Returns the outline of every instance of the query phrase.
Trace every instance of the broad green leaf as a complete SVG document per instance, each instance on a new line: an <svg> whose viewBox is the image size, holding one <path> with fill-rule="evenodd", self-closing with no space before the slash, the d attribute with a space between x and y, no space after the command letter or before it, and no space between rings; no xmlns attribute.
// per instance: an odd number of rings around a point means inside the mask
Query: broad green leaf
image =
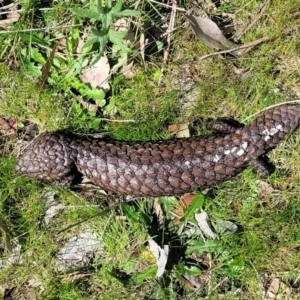
<svg viewBox="0 0 300 300"><path fill-rule="evenodd" d="M47 39L44 38L43 35L35 32L30 32L32 33L19 33L20 38L25 42L32 43L36 43L43 46L50 46L50 44Z"/></svg>
<svg viewBox="0 0 300 300"><path fill-rule="evenodd" d="M68 82L69 81L73 80L74 77L80 73L83 68L87 66L88 62L88 59L86 58L83 60L79 60L75 61L72 67L69 71L65 76L65 78Z"/></svg>
<svg viewBox="0 0 300 300"><path fill-rule="evenodd" d="M101 1L106 4L104 5L109 9L113 8L112 7L112 1L110 0L99 0L97 1Z"/></svg>
<svg viewBox="0 0 300 300"><path fill-rule="evenodd" d="M224 273L232 277L238 277L240 273L241 272L242 272L245 267L245 261L243 256L237 256L231 259L227 259L223 261L223 268L222 268Z"/></svg>
<svg viewBox="0 0 300 300"><path fill-rule="evenodd" d="M85 89L82 93L83 96L86 96L93 99L94 100L101 100L105 98L105 92L101 89Z"/></svg>
<svg viewBox="0 0 300 300"><path fill-rule="evenodd" d="M103 15L102 13L102 24L103 28L107 29L108 30L111 24L112 17L111 14L104 13Z"/></svg>
<svg viewBox="0 0 300 300"><path fill-rule="evenodd" d="M170 219L172 218L172 214L170 212L174 210L179 204L178 205L178 201L175 196L171 196L169 197L160 197L159 199L159 203L160 203L167 218Z"/></svg>
<svg viewBox="0 0 300 300"><path fill-rule="evenodd" d="M293 241L298 242L300 241L300 230L296 231L293 235Z"/></svg>
<svg viewBox="0 0 300 300"><path fill-rule="evenodd" d="M120 12L122 8L123 2L122 0L117 0L117 1L116 5L112 8L112 13L119 12Z"/></svg>
<svg viewBox="0 0 300 300"><path fill-rule="evenodd" d="M122 203L122 209L128 219L136 223L137 222L139 221L140 217L140 213L139 211L135 211L134 207L131 206L125 203Z"/></svg>
<svg viewBox="0 0 300 300"><path fill-rule="evenodd" d="M110 99L109 103L108 104L104 109L104 111L108 114L109 114L114 110L115 106L115 98L112 96Z"/></svg>
<svg viewBox="0 0 300 300"><path fill-rule="evenodd" d="M43 56L38 50L39 49L33 48L31 50L31 57L35 62L43 64L47 61L46 60Z"/></svg>
<svg viewBox="0 0 300 300"><path fill-rule="evenodd" d="M218 233L222 233L226 232L230 233L234 233L238 230L238 226L234 223L230 221L224 220L218 220L213 223L214 230L215 229Z"/></svg>
<svg viewBox="0 0 300 300"><path fill-rule="evenodd" d="M103 1L101 0L97 0L97 6L94 5L94 3L91 3L90 7L92 8L92 7L96 8L98 12L100 15L104 14L104 7L106 6L102 6L103 2L102 4Z"/></svg>
<svg viewBox="0 0 300 300"><path fill-rule="evenodd" d="M163 50L164 45L161 41L157 41L155 42L157 49L158 52L162 50Z"/></svg>
<svg viewBox="0 0 300 300"><path fill-rule="evenodd" d="M190 242L190 245L188 245L186 251L186 255L188 255L192 253L200 254L205 252L209 253L218 252L218 253L223 251L224 248L219 240L208 240L205 242L201 240L195 240Z"/></svg>
<svg viewBox="0 0 300 300"><path fill-rule="evenodd" d="M133 274L133 275L130 280L130 283L136 285L138 285L142 283L145 279L150 278L154 278L156 274L157 270L157 266L152 266L140 273Z"/></svg>
<svg viewBox="0 0 300 300"><path fill-rule="evenodd" d="M181 273L182 275L185 271L185 266L183 262L182 261L178 262L175 266L174 265L176 273L175 274L177 273L180 274L180 279L181 277Z"/></svg>
<svg viewBox="0 0 300 300"><path fill-rule="evenodd" d="M66 39L66 46L67 50L70 55L73 55L73 42L71 38L67 38L69 39Z"/></svg>
<svg viewBox="0 0 300 300"><path fill-rule="evenodd" d="M61 66L61 62L60 64L61 59L56 57L54 57L53 60L53 65L56 67L60 68Z"/></svg>
<svg viewBox="0 0 300 300"><path fill-rule="evenodd" d="M127 51L127 49L124 44L124 39L127 33L127 31L122 32L116 31L112 29L109 29L108 36L109 40L113 43L118 45L122 51Z"/></svg>
<svg viewBox="0 0 300 300"><path fill-rule="evenodd" d="M110 13L116 18L116 17L120 18L118 17L123 17L127 16L128 17L139 16L141 15L139 11L131 10L123 10L119 12L114 12Z"/></svg>
<svg viewBox="0 0 300 300"><path fill-rule="evenodd" d="M103 54L106 48L106 47L108 40L108 36L100 36L99 39L100 44L99 53L99 59L98 57L97 62Z"/></svg>
<svg viewBox="0 0 300 300"><path fill-rule="evenodd" d="M137 263L136 259L132 258L133 259L130 259L122 264L121 267L122 271L129 272L135 271L134 270L135 266L136 268Z"/></svg>
<svg viewBox="0 0 300 300"><path fill-rule="evenodd" d="M163 76L163 72L162 72L159 70L155 71L152 75L152 78L155 80L160 80Z"/></svg>
<svg viewBox="0 0 300 300"><path fill-rule="evenodd" d="M202 273L201 269L195 266L184 266L184 269L186 273L192 276L196 276L201 274Z"/></svg>
<svg viewBox="0 0 300 300"><path fill-rule="evenodd" d="M101 99L103 100L96 100L98 106L100 107L104 107L106 104L106 99Z"/></svg>
<svg viewBox="0 0 300 300"><path fill-rule="evenodd" d="M108 34L108 29L98 30L97 30L93 28L92 27L91 31L94 36L104 36Z"/></svg>
<svg viewBox="0 0 300 300"><path fill-rule="evenodd" d="M39 78L41 75L41 65L37 66L36 66L34 62L26 62L21 65L21 67L23 70L31 75L32 75L37 78Z"/></svg>
<svg viewBox="0 0 300 300"><path fill-rule="evenodd" d="M93 20L101 20L101 16L96 12L90 9L76 8L71 8L71 11L75 14L80 18L87 18Z"/></svg>
<svg viewBox="0 0 300 300"><path fill-rule="evenodd" d="M194 216L199 210L203 205L204 203L204 196L202 195L197 195L192 201L189 206L188 206L184 216L182 219L184 221L189 221L194 220Z"/></svg>
<svg viewBox="0 0 300 300"><path fill-rule="evenodd" d="M95 43L100 42L100 36L93 36L89 38L86 42L83 47L84 48L92 47Z"/></svg>
<svg viewBox="0 0 300 300"><path fill-rule="evenodd" d="M117 57L117 61L118 60L111 69L111 73L113 74L121 67L126 65L128 60L128 53L120 50L118 46L114 44L112 48L112 52L114 52L114 50L117 50L118 52L113 53L112 57ZM120 52L122 53L119 53Z"/></svg>
<svg viewBox="0 0 300 300"><path fill-rule="evenodd" d="M166 288L165 286L164 288L165 284L161 284L161 285L154 289L147 299L150 300L170 300L174 300L178 299L178 292L173 289L173 283L171 280L169 284ZM196 298L192 298L190 299L194 299Z"/></svg>
<svg viewBox="0 0 300 300"><path fill-rule="evenodd" d="M73 27L71 31L71 36L73 40L75 40L79 39L80 35L79 37L79 31L78 27Z"/></svg>

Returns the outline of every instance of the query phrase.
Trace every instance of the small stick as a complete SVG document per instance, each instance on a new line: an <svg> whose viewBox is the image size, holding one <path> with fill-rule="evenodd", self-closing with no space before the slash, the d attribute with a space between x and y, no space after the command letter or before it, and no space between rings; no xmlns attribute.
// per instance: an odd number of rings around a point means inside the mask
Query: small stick
<svg viewBox="0 0 300 300"><path fill-rule="evenodd" d="M269 0L265 1L265 2L261 8L259 13L255 19L254 17L254 20L243 30L239 33L236 34L234 38L234 40L238 40L241 36L256 24L264 14L266 10L267 6L269 2Z"/></svg>
<svg viewBox="0 0 300 300"><path fill-rule="evenodd" d="M140 53L142 60L144 67L145 65L145 34L143 33L141 33L140 38Z"/></svg>
<svg viewBox="0 0 300 300"><path fill-rule="evenodd" d="M176 12L176 6L177 8L176 0L173 0L172 7L171 15L170 16L170 20L168 28L167 42L167 46L164 52L164 55L163 60L164 64L166 63L169 55L169 51L171 43L171 32L173 31L175 22Z"/></svg>
<svg viewBox="0 0 300 300"><path fill-rule="evenodd" d="M255 41L247 43L247 44L242 45L238 47L227 50L221 51L216 52L205 55L199 58L199 60L202 60L215 55L221 54L228 53L242 49L248 48L252 48L257 45L261 43L273 39L269 37L265 37L260 39L259 39ZM247 52L251 49L249 49L245 52Z"/></svg>
<svg viewBox="0 0 300 300"><path fill-rule="evenodd" d="M267 107L258 112L255 113L249 116L242 121L243 123L249 119L259 114L260 114L265 111L282 105L291 104L300 104L300 99L296 100L293 100L280 103L275 104Z"/></svg>
<svg viewBox="0 0 300 300"><path fill-rule="evenodd" d="M76 95L71 91L70 91L73 96L82 106L90 111L96 112L98 108L98 105L97 104L87 103L82 99L82 97Z"/></svg>
<svg viewBox="0 0 300 300"><path fill-rule="evenodd" d="M40 31L54 30L58 29L69 28L82 26L82 24L75 24L73 25L55 26L51 27L37 28L26 29L20 30L2 30L1 29L0 34L15 33L23 32Z"/></svg>
<svg viewBox="0 0 300 300"><path fill-rule="evenodd" d="M173 4L172 6L162 3L159 2L154 0L150 0L148 1L159 5L162 6L173 9ZM182 12L186 12L186 10L182 8L180 8L176 6L176 7L175 9Z"/></svg>
<svg viewBox="0 0 300 300"><path fill-rule="evenodd" d="M23 9L17 9L19 10L11 10L3 12L0 12L0 15L3 15L11 13L17 13L26 11ZM38 9L35 10L39 11L47 11L54 10L54 8L42 8ZM33 11L33 9L29 9L28 11ZM2 8L4 7L0 7L0 10L4 9Z"/></svg>
<svg viewBox="0 0 300 300"><path fill-rule="evenodd" d="M219 282L216 286L212 288L211 292L217 290L219 286L221 286L224 282L228 281L228 279L230 278L226 277L224 279Z"/></svg>
<svg viewBox="0 0 300 300"><path fill-rule="evenodd" d="M57 235L63 232L79 225L92 219L100 216L116 208L122 204L123 203L129 203L136 200L136 198L131 198L129 199L128 199L112 205L107 208L104 209L98 212L93 215L82 220L72 224L56 232Z"/></svg>
<svg viewBox="0 0 300 300"><path fill-rule="evenodd" d="M11 8L15 6L15 5L16 4L13 3L9 4L5 6L0 7L0 10L3 10ZM11 10L10 13L12 12Z"/></svg>
<svg viewBox="0 0 300 300"><path fill-rule="evenodd" d="M109 122L124 123L130 123L130 122L134 123L137 121L133 120L129 120L131 119L127 120L123 120L113 119L103 118L99 118L99 120L107 121Z"/></svg>

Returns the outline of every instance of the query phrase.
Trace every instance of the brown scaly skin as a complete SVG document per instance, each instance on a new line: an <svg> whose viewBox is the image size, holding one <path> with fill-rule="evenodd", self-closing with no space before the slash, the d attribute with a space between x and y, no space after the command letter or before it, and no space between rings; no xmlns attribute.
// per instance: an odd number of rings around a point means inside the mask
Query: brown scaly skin
<svg viewBox="0 0 300 300"><path fill-rule="evenodd" d="M255 119L252 124L240 128L230 125L221 128L215 126L219 133L204 137L195 137L187 139L180 139L156 143L130 143L100 140L96 139L92 140L76 138L71 138L59 133L46 133L41 135L32 143L19 160L16 167L16 172L41 179L65 181L71 183L75 174L79 172L87 177L95 184L107 191L123 194L141 196L151 196L174 195L193 191L197 188L203 188L229 179L248 166L253 166L260 175L267 176L268 172L261 157L274 147L298 126L300 119L300 105L283 105L267 111Z"/></svg>

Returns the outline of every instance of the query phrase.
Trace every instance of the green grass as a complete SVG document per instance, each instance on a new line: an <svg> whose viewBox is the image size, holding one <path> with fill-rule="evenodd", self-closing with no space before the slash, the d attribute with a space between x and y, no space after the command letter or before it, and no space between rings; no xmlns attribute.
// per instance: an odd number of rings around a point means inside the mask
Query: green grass
<svg viewBox="0 0 300 300"><path fill-rule="evenodd" d="M22 262L0 270L0 299L25 299L29 292L36 294L37 299L152 299L262 299L264 292L260 282L262 277L279 278L281 283L277 299L283 299L290 292L290 299L300 298L299 277L300 150L299 129L268 155L276 166L275 172L265 181L275 189L270 193L264 192L257 185L258 176L249 168L232 180L218 185L202 199L194 209L184 208L174 198L161 198L162 206L165 216L163 223L158 223L152 209L152 199L139 199L127 204L122 197L105 197L96 192L72 190L53 184L43 183L13 173L17 150L0 154L0 249L3 256L10 253L6 236L16 237L22 248ZM97 113L89 111L74 99L74 92L87 102L95 103L91 90L80 83L75 65L83 62L83 58L72 53L77 37L83 33L84 27L51 30L25 36L19 33L0 34L0 116L16 118L19 128L24 128L28 122L36 124L41 132L65 129L82 134L108 131L114 139L133 141L158 140L173 138L167 130L168 125L186 122L201 117L233 116L240 121L270 105L300 98L299 86L300 78L298 57L299 15L296 9L297 1L276 0L269 4L264 16L240 38L244 43L268 36L273 39L256 47L240 58L214 56L201 61L197 58L214 51L195 38L190 27L180 29L185 19L177 12L176 30L172 36L172 47L168 64L162 64L162 53L152 54L146 68L139 65L141 61L137 49L131 53L136 62L137 74L130 81L117 74L110 78L111 89ZM90 228L103 242L102 253L85 269L63 273L55 271L54 256L68 240ZM56 26L63 20L67 25L76 23L68 8L88 5L87 1L70 1L67 8L64 1L55 1L51 10L33 14L34 1L21 1L23 12L19 21L10 27L11 30ZM184 211L187 220L193 223L193 213L201 207L207 212L212 222L230 220L239 227L233 235L227 232L217 234L220 239L203 241L201 236L186 231L184 220L174 225L170 212L176 208ZM261 2L257 1L226 1L218 8L217 13L234 14L237 29L245 28L257 16ZM199 95L187 109L182 109L179 97L183 91L174 81L174 77L184 78L189 76L184 65L194 65L198 79L194 86ZM170 245L170 254L166 272L161 278L155 278L155 259L146 247L150 235L161 245ZM39 80L42 68L50 54L54 39L63 36L68 42L68 46L57 51L49 77L49 84L42 89ZM45 189L54 191L58 201L65 206L46 228L43 224L45 208L43 197ZM150 18L160 26L161 19L151 3L142 0L140 22ZM199 291L190 289L184 277L187 273L202 282ZM110 122L104 119L132 120L136 122ZM242 76L234 73L234 66L243 69ZM133 1L124 1L125 6L132 9ZM188 1L178 1L179 6L186 7ZM113 50L109 44L108 55Z"/></svg>

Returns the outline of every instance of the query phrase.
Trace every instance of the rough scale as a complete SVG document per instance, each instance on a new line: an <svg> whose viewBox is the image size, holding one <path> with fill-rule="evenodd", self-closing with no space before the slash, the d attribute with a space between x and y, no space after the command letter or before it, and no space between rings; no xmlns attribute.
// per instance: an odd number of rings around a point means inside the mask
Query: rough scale
<svg viewBox="0 0 300 300"><path fill-rule="evenodd" d="M156 143L131 143L93 139L70 138L66 135L55 133L44 133L35 140L24 153L19 160L16 167L18 173L41 179L62 181L71 183L79 173L86 176L95 184L107 191L123 194L141 196L151 196L174 195L193 191L197 188L203 188L229 179L248 166L253 166L259 175L268 177L268 171L262 157L288 135L295 130L299 123L300 117L300 105L283 105L267 111L259 116L249 125L242 127L227 126L215 134L208 136L173 140Z"/></svg>

